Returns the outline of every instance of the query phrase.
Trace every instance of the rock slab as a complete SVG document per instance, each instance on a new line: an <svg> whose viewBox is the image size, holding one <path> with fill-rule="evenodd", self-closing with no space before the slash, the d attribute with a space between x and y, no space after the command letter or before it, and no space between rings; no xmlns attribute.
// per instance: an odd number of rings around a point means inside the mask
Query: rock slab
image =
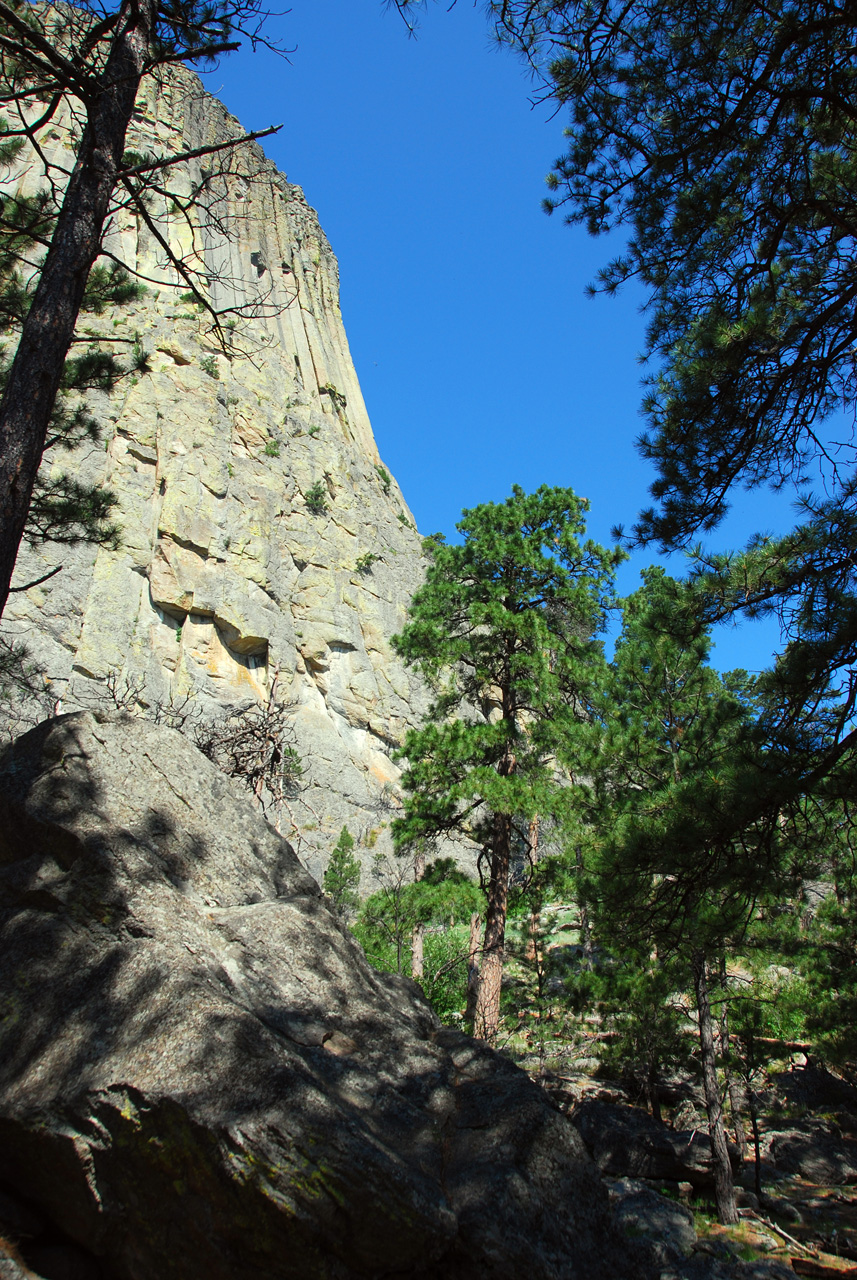
<svg viewBox="0 0 857 1280"><path fill-rule="evenodd" d="M315 882L251 803L178 733L137 719L83 712L54 719L24 735L0 759L0 1185L48 1220L63 1240L86 1252L103 1280L298 1280L425 1276L455 1280L525 1276L530 1280L628 1280L647 1271L611 1221L607 1192L575 1129L519 1070L477 1042L442 1028L414 984L373 971L354 941L327 909Z"/></svg>
<svg viewBox="0 0 857 1280"><path fill-rule="evenodd" d="M613 1178L644 1178L674 1182L689 1182L696 1188L710 1188L715 1184L709 1136L695 1131L674 1131L639 1108L596 1100L587 1100L577 1106L570 1117L602 1172ZM738 1162L737 1150L729 1146L734 1166Z"/></svg>

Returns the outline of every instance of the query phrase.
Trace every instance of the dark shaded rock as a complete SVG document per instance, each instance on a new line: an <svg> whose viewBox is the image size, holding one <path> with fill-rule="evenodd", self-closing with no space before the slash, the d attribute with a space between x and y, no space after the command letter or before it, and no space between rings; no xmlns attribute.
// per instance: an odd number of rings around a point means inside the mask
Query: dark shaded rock
<svg viewBox="0 0 857 1280"><path fill-rule="evenodd" d="M782 1172L799 1175L811 1181L823 1184L839 1185L857 1182L857 1141L842 1137L822 1121L808 1121L793 1122L788 1131L772 1133L766 1140L767 1158Z"/></svg>
<svg viewBox="0 0 857 1280"><path fill-rule="evenodd" d="M761 1259L750 1262L744 1262L734 1257L716 1256L698 1252L678 1270L665 1270L659 1280L793 1280L794 1273L790 1267L776 1259Z"/></svg>
<svg viewBox="0 0 857 1280"><path fill-rule="evenodd" d="M27 1263L44 1280L101 1280L102 1274L101 1268L94 1259L83 1250L71 1244L51 1244L38 1246L25 1252Z"/></svg>
<svg viewBox="0 0 857 1280"><path fill-rule="evenodd" d="M48 1225L45 1217L19 1198L0 1189L0 1234L17 1242L38 1237L44 1234Z"/></svg>
<svg viewBox="0 0 857 1280"><path fill-rule="evenodd" d="M639 1108L597 1101L584 1101L570 1116L602 1172L615 1177L641 1178L689 1183L698 1188L714 1186L709 1136L697 1131L674 1132ZM733 1161L737 1165L737 1151L730 1149Z"/></svg>
<svg viewBox="0 0 857 1280"><path fill-rule="evenodd" d="M822 1066L812 1063L772 1076L772 1089L776 1097L795 1107L803 1106L811 1110L830 1110L839 1107L857 1108L857 1090L854 1086L834 1075Z"/></svg>
<svg viewBox="0 0 857 1280"><path fill-rule="evenodd" d="M630 1238L647 1238L660 1267L678 1263L691 1254L697 1241L692 1212L686 1207L631 1179L622 1179L608 1184L617 1227Z"/></svg>
<svg viewBox="0 0 857 1280"><path fill-rule="evenodd" d="M38 1207L62 1238L100 1259L104 1280L345 1280L392 1275L465 1280L613 1280L641 1275L641 1264L611 1224L607 1193L576 1131L522 1072L481 1044L441 1027L413 983L373 972L354 941L325 907L317 886L255 808L179 734L138 720L81 713L44 724L20 740L0 759L0 1182Z"/></svg>

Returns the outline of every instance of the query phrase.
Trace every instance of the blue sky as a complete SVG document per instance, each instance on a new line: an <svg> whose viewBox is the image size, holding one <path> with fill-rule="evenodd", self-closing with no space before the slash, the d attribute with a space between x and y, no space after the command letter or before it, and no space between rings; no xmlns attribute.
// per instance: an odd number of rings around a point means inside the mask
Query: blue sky
<svg viewBox="0 0 857 1280"><path fill-rule="evenodd" d="M315 207L340 263L342 306L348 337L382 457L400 483L423 534L440 530L451 536L462 508L506 497L512 486L567 485L591 500L589 533L605 543L615 523L631 524L646 499L653 472L637 455L633 443L643 426L639 413L643 320L640 293L629 288L617 298L585 298L584 288L611 254L610 245L541 212L545 173L563 149L563 118L530 103L531 89L523 68L509 53L493 46L483 12L466 1L430 8L412 40L395 11L385 11L380 0L295 0L291 12L269 20L266 32L293 50L287 63L264 51L241 50L204 79L248 130L283 122L281 133L263 143L267 152ZM711 545L732 548L756 531L778 532L792 524L789 502L759 492L736 495L733 514ZM765 666L777 638L772 623L719 628L713 662L720 668ZM620 574L620 589L632 591L652 553L637 553ZM684 563L673 557L669 571L680 575Z"/></svg>

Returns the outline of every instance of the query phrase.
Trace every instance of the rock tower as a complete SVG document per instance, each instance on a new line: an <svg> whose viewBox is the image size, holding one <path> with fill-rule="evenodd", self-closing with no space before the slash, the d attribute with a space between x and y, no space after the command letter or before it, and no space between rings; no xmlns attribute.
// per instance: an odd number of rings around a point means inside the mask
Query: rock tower
<svg viewBox="0 0 857 1280"><path fill-rule="evenodd" d="M142 299L117 315L81 321L82 336L138 344L147 354L148 372L125 378L114 393L91 402L104 429L101 442L45 463L110 487L119 498L120 549L45 544L21 552L15 582L23 585L62 565L55 577L13 596L3 624L4 635L25 641L50 678L45 694L64 711L109 705L111 692L150 706L190 700L196 714L209 716L265 701L276 677L278 693L289 703L305 784L291 805L308 869L319 876L343 822L360 838L364 864L385 845L399 771L390 756L422 705L421 689L389 647L425 566L412 514L377 451L340 315L337 263L312 207L253 141L181 164L168 171L172 199L152 194L151 224L120 210L112 220L104 248L142 273L148 291ZM240 139L244 130L193 74L180 67L159 81L150 76L140 100L128 148L161 157ZM216 307L236 308L226 322L227 352L215 342L207 315L166 261L159 237L188 258ZM6 180L24 190L38 183L37 167L22 163ZM62 161L69 134L60 123L51 136L52 161Z"/></svg>

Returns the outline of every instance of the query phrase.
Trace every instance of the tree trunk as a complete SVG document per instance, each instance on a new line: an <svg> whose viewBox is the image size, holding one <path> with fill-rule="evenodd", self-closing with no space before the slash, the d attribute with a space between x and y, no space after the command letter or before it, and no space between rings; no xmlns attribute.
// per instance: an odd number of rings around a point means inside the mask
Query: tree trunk
<svg viewBox="0 0 857 1280"><path fill-rule="evenodd" d="M645 1092L648 1109L655 1120L660 1121L662 1117L658 1088L658 1081L659 1073L657 1067L657 1062L653 1061L649 1063L645 1078Z"/></svg>
<svg viewBox="0 0 857 1280"><path fill-rule="evenodd" d="M758 1121L758 1111L755 1090L750 1087L749 1092L749 1110L754 1149L754 1183L756 1196L761 1200L762 1193L761 1170L760 1135Z"/></svg>
<svg viewBox="0 0 857 1280"><path fill-rule="evenodd" d="M421 982L424 975L424 923L418 920L413 927L411 949L411 976L416 981ZM414 879L417 883L422 879L425 869L425 853L421 850L415 855L414 866Z"/></svg>
<svg viewBox="0 0 857 1280"><path fill-rule="evenodd" d="M721 1056L723 1063L732 1124L741 1161L743 1165L747 1157L747 1142L742 1120L743 1102L741 1090L730 1064L730 1056L728 999L724 999L720 1023ZM725 994L727 990L727 973L725 956L722 956L720 966L721 984Z"/></svg>
<svg viewBox="0 0 857 1280"><path fill-rule="evenodd" d="M471 914L468 959L467 988L467 995L464 1019L467 1026L472 1028L475 1020L476 1002L476 997L478 989L480 968L479 963L481 919L479 913L475 912Z"/></svg>
<svg viewBox="0 0 857 1280"><path fill-rule="evenodd" d="M87 122L29 313L25 319L0 411L0 615L5 605L55 402L90 270L99 253L104 223L121 164L126 134L150 46L153 23L153 0L123 0L104 72L91 80L92 94L87 105Z"/></svg>
<svg viewBox="0 0 857 1280"><path fill-rule="evenodd" d="M731 1167L725 1134L716 1071L714 1032L706 974L705 955L700 949L693 954L692 963L698 1017L703 1079L714 1167L716 1204L719 1218L722 1224L735 1224L738 1220Z"/></svg>
<svg viewBox="0 0 857 1280"><path fill-rule="evenodd" d="M473 1028L474 1038L490 1041L494 1039L499 1028L500 1000L504 954L509 872L512 837L512 818L505 814L495 814L493 820L491 869L487 895L486 920L481 963L476 993Z"/></svg>
<svg viewBox="0 0 857 1280"><path fill-rule="evenodd" d="M583 896L579 893L578 898L579 922L579 930L583 953L584 967L590 971L593 967L593 956L591 924L586 902ZM583 864L582 851L578 845L575 852L578 879L582 878L583 872Z"/></svg>
<svg viewBox="0 0 857 1280"><path fill-rule="evenodd" d="M414 925L412 934L411 955L411 976L416 982L421 982L424 976L424 924L418 920Z"/></svg>

